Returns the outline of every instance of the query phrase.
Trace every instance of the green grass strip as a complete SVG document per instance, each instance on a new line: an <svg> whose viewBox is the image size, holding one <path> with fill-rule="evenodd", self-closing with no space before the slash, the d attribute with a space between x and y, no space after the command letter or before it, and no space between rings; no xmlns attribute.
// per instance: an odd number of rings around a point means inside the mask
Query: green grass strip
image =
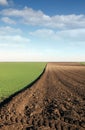
<svg viewBox="0 0 85 130"><path fill-rule="evenodd" d="M27 85L34 81L42 72L46 64L47 63L41 62L7 62L9 63L4 62L0 62L0 100L2 100L6 98L12 94L20 90Z"/></svg>
<svg viewBox="0 0 85 130"><path fill-rule="evenodd" d="M84 65L85 65L85 62L82 62L79 64Z"/></svg>

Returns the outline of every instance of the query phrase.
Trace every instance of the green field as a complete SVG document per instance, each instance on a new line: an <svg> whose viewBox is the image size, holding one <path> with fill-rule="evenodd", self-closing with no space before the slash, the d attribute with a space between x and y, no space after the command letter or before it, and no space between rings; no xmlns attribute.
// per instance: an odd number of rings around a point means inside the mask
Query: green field
<svg viewBox="0 0 85 130"><path fill-rule="evenodd" d="M37 78L42 72L46 64L47 63L41 62L42 63L38 62L37 63L35 62L10 62L12 63L8 62L9 63L5 62L0 62L0 101L9 96L15 92L18 91L24 87L29 84Z"/></svg>
<svg viewBox="0 0 85 130"><path fill-rule="evenodd" d="M85 65L85 62L81 62L81 65Z"/></svg>

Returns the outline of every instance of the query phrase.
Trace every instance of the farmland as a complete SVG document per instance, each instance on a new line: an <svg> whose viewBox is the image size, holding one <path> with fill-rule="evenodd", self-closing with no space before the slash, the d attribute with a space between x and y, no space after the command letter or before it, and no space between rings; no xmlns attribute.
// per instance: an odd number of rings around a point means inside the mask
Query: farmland
<svg viewBox="0 0 85 130"><path fill-rule="evenodd" d="M23 63L22 61L22 63L20 62L16 63L18 62L10 62L12 63L8 62L9 63L5 62L1 62L0 65L0 100L2 100L7 97L14 93L14 92L18 91L33 81L41 74L46 64L47 63L37 63L33 62L35 63L27 62Z"/></svg>
<svg viewBox="0 0 85 130"><path fill-rule="evenodd" d="M48 63L46 67L45 71L38 81L32 85L31 88L28 88L15 96L7 102L5 102L1 105L0 112L0 130L12 130L10 129L17 130L85 130L85 66L80 64L81 63Z"/></svg>
<svg viewBox="0 0 85 130"><path fill-rule="evenodd" d="M81 62L81 65L85 65L85 62Z"/></svg>

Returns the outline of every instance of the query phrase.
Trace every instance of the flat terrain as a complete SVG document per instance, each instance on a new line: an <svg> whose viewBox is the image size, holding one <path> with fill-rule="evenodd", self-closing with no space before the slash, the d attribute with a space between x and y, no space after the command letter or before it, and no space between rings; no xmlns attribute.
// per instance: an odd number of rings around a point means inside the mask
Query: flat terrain
<svg viewBox="0 0 85 130"><path fill-rule="evenodd" d="M42 72L46 64L47 63L39 62L0 62L0 101L4 99L17 91L21 90L24 87L29 84L37 78Z"/></svg>
<svg viewBox="0 0 85 130"><path fill-rule="evenodd" d="M0 130L85 130L85 66L80 65L77 63L48 63L45 71L41 78L29 88L20 93L12 98L9 102L2 105L1 104L0 111Z"/></svg>

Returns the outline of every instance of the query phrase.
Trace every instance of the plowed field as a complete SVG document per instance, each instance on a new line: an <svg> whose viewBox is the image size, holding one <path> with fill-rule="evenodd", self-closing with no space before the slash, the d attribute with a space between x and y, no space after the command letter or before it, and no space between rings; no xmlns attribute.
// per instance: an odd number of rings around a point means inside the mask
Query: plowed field
<svg viewBox="0 0 85 130"><path fill-rule="evenodd" d="M44 73L39 80L34 83L31 87L27 89L13 97L12 98L9 102L5 103L2 104L0 108L0 130L85 130L85 66L82 66L76 63L48 63L47 65Z"/></svg>

